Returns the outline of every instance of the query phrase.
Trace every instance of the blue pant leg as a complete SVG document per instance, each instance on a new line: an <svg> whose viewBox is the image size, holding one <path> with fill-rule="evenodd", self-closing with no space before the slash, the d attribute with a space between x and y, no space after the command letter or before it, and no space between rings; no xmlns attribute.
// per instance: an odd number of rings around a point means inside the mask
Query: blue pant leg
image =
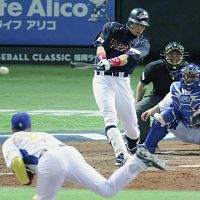
<svg viewBox="0 0 200 200"><path fill-rule="evenodd" d="M168 133L167 126L161 127L160 122L159 122L155 120L154 121L149 132L147 137L144 143L145 147L152 153L155 153L157 146L157 145L166 135Z"/></svg>

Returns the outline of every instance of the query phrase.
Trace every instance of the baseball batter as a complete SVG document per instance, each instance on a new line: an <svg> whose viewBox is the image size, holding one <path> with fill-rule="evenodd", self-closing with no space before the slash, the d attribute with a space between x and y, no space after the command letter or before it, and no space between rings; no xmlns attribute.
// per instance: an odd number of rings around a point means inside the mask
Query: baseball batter
<svg viewBox="0 0 200 200"><path fill-rule="evenodd" d="M124 187L138 175L142 171L148 167L153 166L164 171L165 167L165 163L153 155L143 148L139 149L137 153L133 156L130 159L124 166L117 170L107 179L102 176L84 160L81 154L73 147L64 144L52 136L44 132L35 132L31 131L31 123L30 116L26 113L18 113L12 116L12 127L14 134L4 142L2 149L3 154L7 167L11 169L17 177L21 184L26 185L30 184L32 179L30 177L27 172L28 169L33 171L37 176L37 196L34 197L34 200L55 200L57 193L65 181L72 181L88 188L100 195L107 197L115 195L118 191Z"/></svg>
<svg viewBox="0 0 200 200"><path fill-rule="evenodd" d="M142 118L145 121L149 116L154 114L155 120L149 132L144 144L148 150L153 154L156 150L158 142L164 138L168 132L169 129L176 137L185 142L190 143L196 144L200 144L200 114L198 122L193 120L195 113L200 113L200 71L200 67L192 63L184 67L181 71L182 77L179 82L174 82L171 86L170 91L160 103L154 107L150 109L143 113ZM159 113L157 112L162 111Z"/></svg>
<svg viewBox="0 0 200 200"><path fill-rule="evenodd" d="M131 11L126 25L115 22L110 22L106 23L94 42L94 45L97 49L97 62L101 70L95 70L93 81L93 91L98 106L103 116L105 125L105 132L107 137L113 148L116 159L116 165L123 165L129 156L128 152L118 126L118 120L121 122L125 130L128 148L132 149L135 148L139 136L139 132L137 124L137 119L134 102L133 92L130 85L130 75L132 74L135 67L144 57L148 55L150 47L149 42L144 38L142 34L145 28L149 26L149 16L146 10L140 8L136 8Z"/></svg>

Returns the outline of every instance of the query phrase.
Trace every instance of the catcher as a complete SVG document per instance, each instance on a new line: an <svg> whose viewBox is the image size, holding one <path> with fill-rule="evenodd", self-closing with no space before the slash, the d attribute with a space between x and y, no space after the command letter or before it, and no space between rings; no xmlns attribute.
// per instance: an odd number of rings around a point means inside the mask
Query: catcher
<svg viewBox="0 0 200 200"><path fill-rule="evenodd" d="M65 180L77 183L90 189L98 194L106 197L113 196L130 182L142 171L148 167L152 166L162 170L165 170L165 163L153 155L143 148L140 148L136 154L130 158L128 162L114 173L107 179L102 176L84 160L81 154L73 147L64 144L51 135L44 132L31 132L31 123L30 116L26 113L17 113L11 118L12 128L14 133L11 137L7 139L3 145L2 150L5 161L8 168L10 167L22 185L27 185L31 184L34 175L30 171L34 172L37 176L37 195L32 199L37 200L55 200L57 193Z"/></svg>
<svg viewBox="0 0 200 200"><path fill-rule="evenodd" d="M172 83L170 91L160 103L142 114L142 120L146 120L150 116L154 116L155 119L144 143L144 145L151 153L155 153L157 146L158 142L162 140L165 137L169 130L178 138L184 142L196 144L200 144L200 67L197 65L192 63L182 68L181 73L182 77L180 81Z"/></svg>

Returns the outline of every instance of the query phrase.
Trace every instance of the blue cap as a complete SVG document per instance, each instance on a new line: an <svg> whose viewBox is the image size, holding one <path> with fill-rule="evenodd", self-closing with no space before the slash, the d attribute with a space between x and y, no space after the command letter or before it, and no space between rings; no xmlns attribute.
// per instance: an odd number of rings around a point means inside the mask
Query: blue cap
<svg viewBox="0 0 200 200"><path fill-rule="evenodd" d="M19 112L21 113L17 113L13 115L11 120L12 128L13 129L18 130L16 131L24 130L31 127L31 122L30 115L24 112Z"/></svg>

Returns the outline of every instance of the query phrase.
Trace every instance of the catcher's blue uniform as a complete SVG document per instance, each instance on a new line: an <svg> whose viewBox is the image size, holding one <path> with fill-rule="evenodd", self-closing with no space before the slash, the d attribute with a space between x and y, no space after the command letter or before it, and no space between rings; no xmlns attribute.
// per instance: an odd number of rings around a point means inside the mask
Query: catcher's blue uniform
<svg viewBox="0 0 200 200"><path fill-rule="evenodd" d="M156 150L158 142L164 138L168 132L169 129L175 136L185 142L197 144L200 144L200 128L195 128L192 122L192 116L194 112L200 109L200 84L193 92L189 92L183 88L181 82L174 82L171 86L169 94L158 104L161 111L160 115L161 115L167 125L161 128L161 124L156 119L153 123L149 133L146 140L144 144L150 152L154 153Z"/></svg>
<svg viewBox="0 0 200 200"><path fill-rule="evenodd" d="M106 23L94 42L94 44L93 42L94 47L100 46L102 45L106 51L107 59L119 56L123 54L127 54L129 59L127 64L120 67L113 67L108 71L115 72L125 72L131 75L137 63L141 61L144 57L148 55L150 47L150 45L147 39L145 39L143 35L138 36L134 36L129 30L128 26L126 25L115 22L109 22L107 23ZM98 64L98 59L97 62Z"/></svg>
<svg viewBox="0 0 200 200"><path fill-rule="evenodd" d="M181 86L180 82L176 82L172 84L171 89L171 97L173 102L172 105L175 109L179 111L179 113L181 120L183 123L187 128L191 128L193 127L192 120L191 121L193 113L199 109L200 107L200 90L198 91L194 91L193 93L189 93L181 87Z"/></svg>

